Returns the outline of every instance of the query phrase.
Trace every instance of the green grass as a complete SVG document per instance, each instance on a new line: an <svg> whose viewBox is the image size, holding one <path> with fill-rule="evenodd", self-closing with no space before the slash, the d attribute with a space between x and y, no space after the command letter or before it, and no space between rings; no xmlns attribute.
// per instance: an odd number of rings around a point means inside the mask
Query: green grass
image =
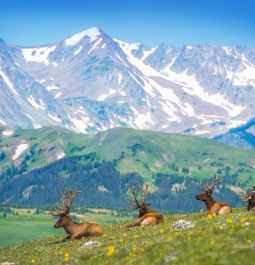
<svg viewBox="0 0 255 265"><path fill-rule="evenodd" d="M4 152L7 156L4 160L0 161L0 165L1 171L5 170L11 165L19 166L25 159L28 166L27 171L43 166L57 160L57 152L64 151L66 156L82 155L95 152L98 159L104 159L107 161L117 160L116 168L120 173L136 172L145 178L146 182L151 183L151 178L154 173L172 173L182 175L187 175L200 179L207 178L220 169L223 174L237 174L240 181L245 180L250 177L250 181L254 180L255 170L255 151L236 148L220 143L214 140L201 137L136 130L124 128L117 128L91 135L86 135L76 134L70 131L56 127L46 127L41 129L17 130L14 135L7 137L0 136L0 152ZM17 160L13 161L11 158L15 151L17 145L24 142L29 143L29 149L22 154ZM133 145L139 145L142 149L135 152L131 150ZM182 174L183 167L189 168L189 173ZM229 173L224 172L228 166L230 168ZM179 169L177 171L172 168L173 164ZM34 151L30 150L34 147Z"/></svg>
<svg viewBox="0 0 255 265"><path fill-rule="evenodd" d="M54 223L53 217L50 221L50 216L44 216L40 215L38 216L8 216L5 218L0 218L0 225L1 229L0 234L0 247L8 246L9 245L13 245L30 240L40 239L45 237L49 237L51 235L55 235L61 233L52 227Z"/></svg>
<svg viewBox="0 0 255 265"><path fill-rule="evenodd" d="M86 238L79 240L58 244L51 244L55 241L64 237L64 234L46 239L27 242L23 244L12 247L4 248L0 250L0 261L18 262L20 264L49 264L71 264L102 265L106 264L117 265L159 264L212 265L238 265L243 264L247 265L254 264L255 256L255 213L248 212L243 208L238 209L234 209L233 213L227 216L217 216L212 219L208 219L205 213L196 213L181 215L171 215L165 216L165 222L161 224L153 226L135 228L130 230L126 228L126 223L122 223L105 227L105 233L103 237L99 238ZM196 223L195 228L181 231L173 231L170 225L178 219L183 219L192 221ZM92 240L98 240L102 245L86 250L81 251L77 249L86 242ZM111 255L107 255L109 246L113 250Z"/></svg>

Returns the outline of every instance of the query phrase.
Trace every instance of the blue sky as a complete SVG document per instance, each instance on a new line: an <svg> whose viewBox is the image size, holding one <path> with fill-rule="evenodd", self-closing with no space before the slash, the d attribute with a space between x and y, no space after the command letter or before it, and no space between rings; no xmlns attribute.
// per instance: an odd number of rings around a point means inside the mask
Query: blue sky
<svg viewBox="0 0 255 265"><path fill-rule="evenodd" d="M148 0L89 0L0 0L0 37L8 42L26 46L49 43L63 39L72 34L93 26L98 26L111 36L127 41L134 42L141 42L150 46L156 45L160 43L167 43L179 46L187 44L199 44L206 43L222 45L244 45L250 47L255 47L255 1L251 0Z"/></svg>

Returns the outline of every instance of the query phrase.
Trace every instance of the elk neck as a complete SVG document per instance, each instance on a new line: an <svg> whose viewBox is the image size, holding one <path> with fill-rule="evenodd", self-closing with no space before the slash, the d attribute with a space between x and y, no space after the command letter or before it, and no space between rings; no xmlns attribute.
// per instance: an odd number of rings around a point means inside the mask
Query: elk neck
<svg viewBox="0 0 255 265"><path fill-rule="evenodd" d="M150 213L154 213L156 212L149 207L146 208L146 209L140 212L139 213L139 218L145 215L146 214Z"/></svg>
<svg viewBox="0 0 255 265"><path fill-rule="evenodd" d="M204 201L208 210L210 210L210 208L217 202L210 196L209 196L204 200L206 201Z"/></svg>
<svg viewBox="0 0 255 265"><path fill-rule="evenodd" d="M69 218L67 219L69 219L65 225L64 228L67 234L71 234L76 230L76 226L78 223L74 221L73 221Z"/></svg>

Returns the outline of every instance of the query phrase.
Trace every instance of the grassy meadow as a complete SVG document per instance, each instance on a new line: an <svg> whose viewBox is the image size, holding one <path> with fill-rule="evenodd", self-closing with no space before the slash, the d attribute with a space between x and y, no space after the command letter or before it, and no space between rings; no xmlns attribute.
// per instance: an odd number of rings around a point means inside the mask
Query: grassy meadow
<svg viewBox="0 0 255 265"><path fill-rule="evenodd" d="M178 215L165 215L165 219L164 223L158 225L145 227L139 227L132 229L127 228L127 221L105 226L105 233L103 237L97 238L86 238L79 240L57 244L52 244L56 241L64 237L64 233L39 240L30 241L18 245L0 249L0 262L15 262L21 264L38 264L42 265L59 264L71 264L102 265L106 264L117 265L173 264L198 265L202 264L213 265L238 265L242 264L249 265L254 264L255 256L255 212L247 212L245 208L235 208L232 214L225 216L207 216L206 212ZM171 224L180 219L188 220L197 224L194 228L183 230L173 230ZM97 241L101 244L90 249L78 250L82 245L91 240Z"/></svg>
<svg viewBox="0 0 255 265"><path fill-rule="evenodd" d="M35 209L12 209L12 213L3 218L0 213L0 248L8 246L14 245L31 240L35 240L44 238L48 238L49 236L62 234L64 232L60 229L54 229L53 226L57 219L53 217L47 212L41 212L37 215ZM75 214L76 219L81 222L91 221L96 222L104 226L114 223L116 223L126 219L125 217L118 217L116 212L111 210L97 209L90 209L90 211L84 214Z"/></svg>

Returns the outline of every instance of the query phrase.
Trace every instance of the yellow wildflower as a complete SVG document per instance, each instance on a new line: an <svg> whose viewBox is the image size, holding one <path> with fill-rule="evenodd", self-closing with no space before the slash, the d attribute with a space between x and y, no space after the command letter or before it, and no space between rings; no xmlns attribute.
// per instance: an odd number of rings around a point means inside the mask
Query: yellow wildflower
<svg viewBox="0 0 255 265"><path fill-rule="evenodd" d="M249 244L253 243L252 242L249 238L246 242Z"/></svg>
<svg viewBox="0 0 255 265"><path fill-rule="evenodd" d="M232 218L226 218L226 223L228 224L232 224L233 222Z"/></svg>
<svg viewBox="0 0 255 265"><path fill-rule="evenodd" d="M167 241L169 241L173 240L173 239L170 235L167 239Z"/></svg>
<svg viewBox="0 0 255 265"><path fill-rule="evenodd" d="M255 221L255 216L251 216L250 219L250 221Z"/></svg>
<svg viewBox="0 0 255 265"><path fill-rule="evenodd" d="M211 245L215 245L215 240L211 240L210 243Z"/></svg>
<svg viewBox="0 0 255 265"><path fill-rule="evenodd" d="M121 238L120 240L119 238L119 242L122 243L125 241Z"/></svg>
<svg viewBox="0 0 255 265"><path fill-rule="evenodd" d="M247 218L240 218L239 222L240 220L240 223L243 223L247 221Z"/></svg>
<svg viewBox="0 0 255 265"><path fill-rule="evenodd" d="M208 214L207 217L207 219L212 219L214 217L210 214Z"/></svg>
<svg viewBox="0 0 255 265"><path fill-rule="evenodd" d="M136 234L132 237L136 239L140 237Z"/></svg>
<svg viewBox="0 0 255 265"><path fill-rule="evenodd" d="M115 250L115 247L113 246L109 246L107 249L107 256L112 256L110 255L114 254Z"/></svg>
<svg viewBox="0 0 255 265"><path fill-rule="evenodd" d="M164 232L164 230L162 229L160 229L160 233L163 234Z"/></svg>
<svg viewBox="0 0 255 265"><path fill-rule="evenodd" d="M187 240L190 241L191 239L190 235L189 237L188 235Z"/></svg>
<svg viewBox="0 0 255 265"><path fill-rule="evenodd" d="M34 258L32 258L31 261L34 265L36 263L36 259Z"/></svg>

